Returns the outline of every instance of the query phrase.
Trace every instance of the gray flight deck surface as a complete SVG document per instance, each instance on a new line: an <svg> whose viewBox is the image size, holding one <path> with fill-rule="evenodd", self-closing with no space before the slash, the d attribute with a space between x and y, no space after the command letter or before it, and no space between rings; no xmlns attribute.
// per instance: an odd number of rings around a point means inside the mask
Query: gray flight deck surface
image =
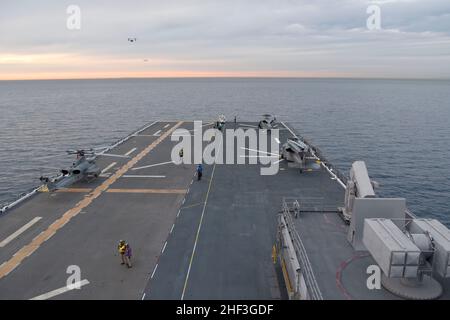
<svg viewBox="0 0 450 320"><path fill-rule="evenodd" d="M110 178L104 175L90 183L84 182L73 186L69 189L54 193L40 193L0 215L0 241L4 240L36 217L43 217L39 221L0 249L0 299L29 299L64 287L69 276L66 272L68 265L78 265L81 269L81 280L86 279L90 282L79 290L74 290L55 296L55 299L140 299L151 272L155 265L184 198L185 192L193 178L194 166L177 166L173 164L167 164L137 171L128 170L88 205L61 227L51 225L83 200L89 198L89 189L95 189L105 183ZM129 159L105 157L100 157L96 163L103 169L114 162L118 163L106 173L114 173L177 124L177 122L157 122L112 150L117 154L124 154L135 148ZM141 166L170 161L170 151L175 142L171 142L169 136L157 144L135 166ZM133 248L133 268L128 269L119 263L120 259L117 250L117 241L125 238ZM57 231L46 241L39 240L39 235L55 227ZM166 177L151 177L147 178L127 177L127 175L157 175ZM182 123L180 128L192 129L192 123ZM32 253L26 257L31 247Z"/></svg>
<svg viewBox="0 0 450 320"><path fill-rule="evenodd" d="M272 258L272 247L275 243L277 232L277 217L284 197L300 199L320 199L319 207L333 208L324 212L304 212L294 221L305 247L324 299L391 299L396 298L383 290L367 290L365 268L374 263L372 258L355 253L346 239L347 226L334 209L343 205L344 189L324 168L318 171L300 173L282 160L278 174L266 176L260 174L260 165L231 165L227 164L205 165L201 182L195 179L195 165L162 164L171 160L171 149L177 142L171 142L170 135L176 126L193 131L193 122L157 122L110 150L115 154L125 154L132 150L129 159L105 157L100 156L96 164L109 170L93 182L83 182L57 193L39 193L0 216L0 275L0 299L28 299L36 297L58 299L276 299L285 298L284 280ZM79 290L64 290L69 275L65 272L70 264L81 267L81 280L88 280ZM121 265L116 243L121 239L127 240L133 248L133 267L129 269ZM284 123L281 127L279 141L283 142L294 133ZM42 218L17 236L10 236L37 217ZM256 124L238 122L237 127L248 128ZM161 164L138 170L131 169L152 164ZM235 128L234 123L227 123L226 128Z"/></svg>

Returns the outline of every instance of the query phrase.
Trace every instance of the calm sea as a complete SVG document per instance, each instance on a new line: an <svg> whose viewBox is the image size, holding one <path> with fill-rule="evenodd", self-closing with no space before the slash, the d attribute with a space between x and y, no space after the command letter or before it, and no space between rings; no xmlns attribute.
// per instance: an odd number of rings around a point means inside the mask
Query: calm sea
<svg viewBox="0 0 450 320"><path fill-rule="evenodd" d="M85 80L0 82L0 203L8 202L21 193L39 184L39 175L53 173L72 161L65 153L66 149L110 144L148 122L160 119L214 119L223 112L230 120L237 114L238 120L256 120L262 113L274 113L278 119L290 122L300 134L310 139L339 168L347 173L353 160L366 160L370 175L382 185L378 191L381 196L406 197L409 208L418 216L439 218L450 226L450 81L309 79L128 79L124 80Z"/></svg>

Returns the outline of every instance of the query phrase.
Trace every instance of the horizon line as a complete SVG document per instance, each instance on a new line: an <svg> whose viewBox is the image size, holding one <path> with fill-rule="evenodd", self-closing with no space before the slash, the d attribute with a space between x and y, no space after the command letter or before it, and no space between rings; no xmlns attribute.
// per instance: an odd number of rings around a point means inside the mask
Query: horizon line
<svg viewBox="0 0 450 320"><path fill-rule="evenodd" d="M92 77L56 78L16 79L0 79L1 82L26 81L56 81L60 80L62 81L85 80L128 80L171 79L329 79L358 80L412 80L445 81L450 81L450 78L436 78L426 77L422 78L404 77L373 77L343 76L268 76L229 76L225 75L209 76L208 75L198 76L192 75L194 76L164 76L126 77L128 76L120 77Z"/></svg>

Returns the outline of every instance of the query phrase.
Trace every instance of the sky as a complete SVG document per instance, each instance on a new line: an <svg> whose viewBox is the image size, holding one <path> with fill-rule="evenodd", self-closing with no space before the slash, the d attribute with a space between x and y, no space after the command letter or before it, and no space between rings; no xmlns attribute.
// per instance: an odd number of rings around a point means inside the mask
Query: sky
<svg viewBox="0 0 450 320"><path fill-rule="evenodd" d="M378 1L350 0L159 0L95 1L91 0L0 0L0 80L87 78L150 77L335 77L370 78L415 78L450 79L450 0L384 0ZM376 22L373 10L367 13L368 8L375 5L379 8L379 28L368 28L367 21ZM74 5L80 10L79 20L68 8ZM137 38L133 43L127 38Z"/></svg>

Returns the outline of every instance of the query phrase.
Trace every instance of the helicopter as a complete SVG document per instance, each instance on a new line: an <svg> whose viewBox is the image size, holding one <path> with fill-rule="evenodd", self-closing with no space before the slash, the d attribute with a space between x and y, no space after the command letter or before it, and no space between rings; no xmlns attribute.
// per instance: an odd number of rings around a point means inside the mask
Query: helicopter
<svg viewBox="0 0 450 320"><path fill-rule="evenodd" d="M226 117L222 114L217 118L219 119L215 122L214 127L215 129L222 130L224 128L226 121Z"/></svg>
<svg viewBox="0 0 450 320"><path fill-rule="evenodd" d="M276 119L274 115L269 114L265 114L261 116L263 117L262 121L261 119L258 125L259 128L262 129L270 130L276 127Z"/></svg>
<svg viewBox="0 0 450 320"><path fill-rule="evenodd" d="M286 142L282 147L281 154L281 158L293 164L292 166L299 167L301 174L304 170L311 171L320 169L320 161L316 159L313 155L309 146L302 141L297 138L288 138Z"/></svg>
<svg viewBox="0 0 450 320"><path fill-rule="evenodd" d="M103 152L97 153L96 150L105 150L106 148L67 150L66 152L71 155L76 155L76 160L69 168L60 170L60 174L55 177L40 176L39 180L45 184L40 189L41 192L53 192L59 189L66 188L75 183L82 180L91 181L99 176L101 172L100 168L96 164L96 159L99 155L124 158L129 158L129 156L111 154L107 154Z"/></svg>

